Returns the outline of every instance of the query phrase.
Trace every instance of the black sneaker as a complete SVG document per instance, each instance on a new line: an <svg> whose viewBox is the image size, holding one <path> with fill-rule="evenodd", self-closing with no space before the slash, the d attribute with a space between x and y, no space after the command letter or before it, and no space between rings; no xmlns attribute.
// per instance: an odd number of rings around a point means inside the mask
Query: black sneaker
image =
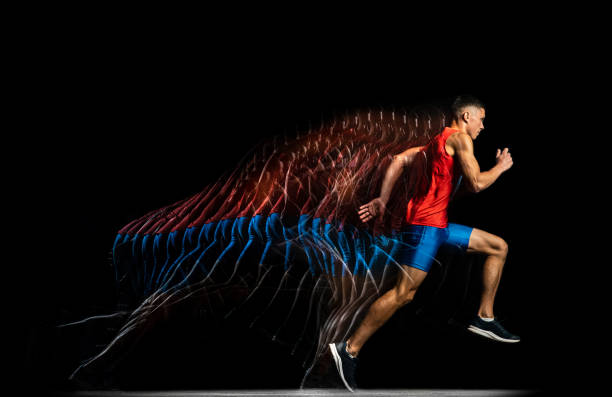
<svg viewBox="0 0 612 397"><path fill-rule="evenodd" d="M354 392L357 388L355 380L355 372L358 361L358 358L352 358L346 350L346 342L341 342L337 343L333 343L329 344L330 350L341 378L344 384L350 392Z"/></svg>
<svg viewBox="0 0 612 397"><path fill-rule="evenodd" d="M487 338L506 343L515 343L520 341L520 337L509 332L495 319L492 321L484 321L479 316L475 316L470 322L467 329L472 332Z"/></svg>

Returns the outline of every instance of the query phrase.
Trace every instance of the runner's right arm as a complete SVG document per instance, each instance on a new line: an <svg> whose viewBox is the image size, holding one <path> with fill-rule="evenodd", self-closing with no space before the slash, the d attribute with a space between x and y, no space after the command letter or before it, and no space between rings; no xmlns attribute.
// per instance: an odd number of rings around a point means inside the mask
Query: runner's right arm
<svg viewBox="0 0 612 397"><path fill-rule="evenodd" d="M381 189L380 197L383 201L385 205L388 201L391 193L396 181L403 171L403 169L411 164L417 154L424 146L419 146L408 149L400 154L394 156L392 162L387 170Z"/></svg>
<svg viewBox="0 0 612 397"><path fill-rule="evenodd" d="M386 171L382 184L380 196L374 199L370 202L361 206L358 212L362 222L366 222L377 216L381 216L386 206L393 188L397 180L403 171L404 168L412 163L416 155L424 146L417 147L411 148L399 154L394 156L391 163Z"/></svg>

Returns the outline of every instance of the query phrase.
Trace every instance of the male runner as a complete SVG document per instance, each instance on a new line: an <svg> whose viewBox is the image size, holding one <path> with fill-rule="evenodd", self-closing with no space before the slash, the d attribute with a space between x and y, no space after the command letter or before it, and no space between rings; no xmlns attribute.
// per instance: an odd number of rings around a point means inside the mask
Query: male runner
<svg viewBox="0 0 612 397"><path fill-rule="evenodd" d="M483 287L479 310L468 325L468 330L475 333L500 342L517 343L521 338L506 331L494 317L493 305L508 250L507 244L502 238L478 229L451 223L447 221L447 208L456 182L460 175L472 192L478 192L487 188L514 164L508 149L497 150L495 166L488 171L482 173L473 152L473 142L484 128L485 107L478 99L467 96L456 97L452 105L453 119L451 125L433 138L426 146L411 148L394 157L383 180L380 196L359 208L360 219L364 222L383 214L394 185L404 168L412 163L416 156L425 156L429 172L426 184L422 185L408 204L405 225L401 230L402 247L395 258L401 266L396 285L374 301L364 319L352 335L345 341L330 344L331 353L344 384L352 392L355 388L355 371L358 353L369 338L380 327L401 307L410 302L428 273L439 247L450 244L469 253L477 253L487 255L483 267Z"/></svg>

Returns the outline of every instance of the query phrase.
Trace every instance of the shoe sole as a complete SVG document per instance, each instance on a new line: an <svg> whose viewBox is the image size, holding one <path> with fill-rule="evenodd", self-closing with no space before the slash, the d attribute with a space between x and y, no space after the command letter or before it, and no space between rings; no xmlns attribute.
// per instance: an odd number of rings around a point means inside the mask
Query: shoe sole
<svg viewBox="0 0 612 397"><path fill-rule="evenodd" d="M344 376L342 366L342 362L341 358L338 353L336 347L334 343L330 343L329 345L332 356L335 362L337 368L339 372L341 378L345 386L350 392L354 392L353 390L348 384Z"/></svg>
<svg viewBox="0 0 612 397"><path fill-rule="evenodd" d="M520 339L516 340L503 338L499 336L492 332L480 329L480 328L470 325L467 329L472 332L481 336L501 342L508 343L516 343L520 341Z"/></svg>

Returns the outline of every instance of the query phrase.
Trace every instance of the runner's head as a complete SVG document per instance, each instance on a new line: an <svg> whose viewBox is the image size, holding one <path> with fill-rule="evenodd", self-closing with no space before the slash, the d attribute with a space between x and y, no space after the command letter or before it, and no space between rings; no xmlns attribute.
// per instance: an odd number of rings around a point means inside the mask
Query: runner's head
<svg viewBox="0 0 612 397"><path fill-rule="evenodd" d="M485 117L485 108L483 103L476 98L468 95L457 96L451 107L453 120L453 124L466 132L474 139L478 136L480 132L484 127L483 121Z"/></svg>

